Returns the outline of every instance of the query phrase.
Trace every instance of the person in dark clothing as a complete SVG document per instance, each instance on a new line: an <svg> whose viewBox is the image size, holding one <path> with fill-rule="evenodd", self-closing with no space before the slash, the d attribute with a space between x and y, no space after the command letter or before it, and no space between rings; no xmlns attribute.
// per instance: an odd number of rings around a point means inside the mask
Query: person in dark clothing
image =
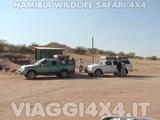
<svg viewBox="0 0 160 120"><path fill-rule="evenodd" d="M122 64L121 59L119 59L119 62L118 60L117 65L118 75L121 76Z"/></svg>
<svg viewBox="0 0 160 120"><path fill-rule="evenodd" d="M74 72L75 74L76 62L74 58L73 59L72 57L72 61L74 65Z"/></svg>
<svg viewBox="0 0 160 120"><path fill-rule="evenodd" d="M75 66L76 63L74 58L72 58L73 63Z"/></svg>

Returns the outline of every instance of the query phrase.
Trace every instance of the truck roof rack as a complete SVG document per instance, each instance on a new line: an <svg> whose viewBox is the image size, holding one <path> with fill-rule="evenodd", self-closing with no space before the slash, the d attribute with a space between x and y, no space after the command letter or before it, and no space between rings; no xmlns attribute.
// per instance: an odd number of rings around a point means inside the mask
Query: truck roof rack
<svg viewBox="0 0 160 120"><path fill-rule="evenodd" d="M67 60L71 57L68 55L54 55L54 58L61 60Z"/></svg>
<svg viewBox="0 0 160 120"><path fill-rule="evenodd" d="M100 59L105 60L115 60L124 59L128 59L128 57L115 56L101 56Z"/></svg>

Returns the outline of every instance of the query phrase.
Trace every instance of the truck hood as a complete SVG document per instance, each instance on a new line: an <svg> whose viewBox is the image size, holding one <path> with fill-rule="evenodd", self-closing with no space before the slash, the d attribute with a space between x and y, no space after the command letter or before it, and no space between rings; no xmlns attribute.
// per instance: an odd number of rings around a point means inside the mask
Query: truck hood
<svg viewBox="0 0 160 120"><path fill-rule="evenodd" d="M94 67L99 66L99 65L95 63L95 64L88 65L87 67L91 68Z"/></svg>
<svg viewBox="0 0 160 120"><path fill-rule="evenodd" d="M22 69L31 67L35 67L37 65L32 64L30 65L25 65L21 66Z"/></svg>

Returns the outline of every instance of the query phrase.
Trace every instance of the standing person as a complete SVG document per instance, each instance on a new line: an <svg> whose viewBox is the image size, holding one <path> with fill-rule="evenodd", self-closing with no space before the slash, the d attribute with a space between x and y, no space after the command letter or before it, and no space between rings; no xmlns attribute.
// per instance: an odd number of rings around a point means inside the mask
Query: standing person
<svg viewBox="0 0 160 120"><path fill-rule="evenodd" d="M84 63L82 58L80 58L79 65L79 72L82 72L83 71Z"/></svg>
<svg viewBox="0 0 160 120"><path fill-rule="evenodd" d="M74 72L75 74L76 62L74 58L73 57L72 60L74 67Z"/></svg>
<svg viewBox="0 0 160 120"><path fill-rule="evenodd" d="M72 58L72 61L75 66L76 66L76 63L74 58Z"/></svg>
<svg viewBox="0 0 160 120"><path fill-rule="evenodd" d="M117 63L118 76L121 76L122 67L122 63L120 58Z"/></svg>
<svg viewBox="0 0 160 120"><path fill-rule="evenodd" d="M126 66L124 62L121 62L122 67L121 76L124 77L126 76Z"/></svg>

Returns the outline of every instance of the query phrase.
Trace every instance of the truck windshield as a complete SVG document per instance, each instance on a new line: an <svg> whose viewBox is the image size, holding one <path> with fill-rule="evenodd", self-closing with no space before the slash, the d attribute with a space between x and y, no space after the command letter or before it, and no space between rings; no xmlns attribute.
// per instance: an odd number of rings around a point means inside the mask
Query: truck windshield
<svg viewBox="0 0 160 120"><path fill-rule="evenodd" d="M102 60L98 60L96 63L96 64L101 65L103 64L103 61Z"/></svg>
<svg viewBox="0 0 160 120"><path fill-rule="evenodd" d="M43 59L42 60L38 60L38 61L33 64L35 65L39 65L43 62L41 61L45 61Z"/></svg>

